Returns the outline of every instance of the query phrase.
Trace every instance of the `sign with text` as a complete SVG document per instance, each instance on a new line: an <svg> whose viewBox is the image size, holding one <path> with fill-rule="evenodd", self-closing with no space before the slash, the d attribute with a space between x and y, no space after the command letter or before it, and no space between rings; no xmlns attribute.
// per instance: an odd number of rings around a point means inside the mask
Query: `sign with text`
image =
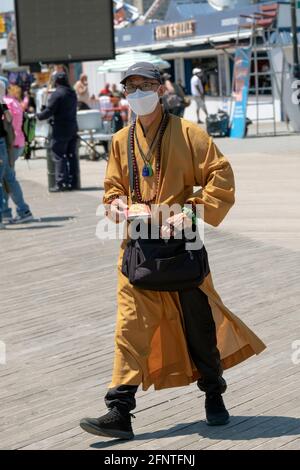
<svg viewBox="0 0 300 470"><path fill-rule="evenodd" d="M196 23L193 19L188 21L158 26L155 29L155 39L157 40L172 39L182 37L195 35L195 31Z"/></svg>

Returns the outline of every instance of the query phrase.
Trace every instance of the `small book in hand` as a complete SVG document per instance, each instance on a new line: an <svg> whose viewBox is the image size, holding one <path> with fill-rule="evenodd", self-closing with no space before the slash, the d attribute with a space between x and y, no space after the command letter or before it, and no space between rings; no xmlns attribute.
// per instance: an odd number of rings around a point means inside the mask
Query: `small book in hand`
<svg viewBox="0 0 300 470"><path fill-rule="evenodd" d="M145 204L141 204L137 203L132 205L131 205L127 213L127 218L130 222L130 220L141 219L145 219L151 218L151 212L150 207Z"/></svg>

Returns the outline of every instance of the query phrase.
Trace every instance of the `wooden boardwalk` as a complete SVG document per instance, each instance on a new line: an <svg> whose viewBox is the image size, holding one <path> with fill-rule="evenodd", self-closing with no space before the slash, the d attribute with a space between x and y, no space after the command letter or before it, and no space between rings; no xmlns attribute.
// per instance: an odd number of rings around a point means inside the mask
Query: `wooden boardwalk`
<svg viewBox="0 0 300 470"><path fill-rule="evenodd" d="M125 442L93 436L83 432L77 423L84 416L100 416L105 410L103 399L111 375L116 304L116 261L119 242L110 241L103 243L95 237L97 197L101 198L101 189L48 195L43 178L36 177L45 171L43 160L32 161L30 174L22 162L17 166L26 196L37 218L34 223L10 228L0 233L1 271L0 276L1 294L0 341L5 342L7 351L6 365L0 365L0 449L233 449L300 449L300 352L297 363L292 362L292 343L300 339L300 282L299 193L300 156L291 151L290 156L274 154L274 172L269 154L259 154L259 149L250 158L233 151L232 161L238 180L239 196L236 208L220 228L206 230L206 242L215 284L226 305L251 327L268 344L265 352L224 373L229 387L224 398L232 416L230 425L220 428L209 428L204 422L204 398L195 385L156 392L139 392L134 423L135 441ZM85 186L101 185L104 168L103 162L82 162L82 168L85 173ZM252 165L262 165L269 173L250 171L252 157ZM274 235L280 222L282 237ZM249 201L257 204L256 211L250 206ZM298 137L294 148L300 149Z"/></svg>

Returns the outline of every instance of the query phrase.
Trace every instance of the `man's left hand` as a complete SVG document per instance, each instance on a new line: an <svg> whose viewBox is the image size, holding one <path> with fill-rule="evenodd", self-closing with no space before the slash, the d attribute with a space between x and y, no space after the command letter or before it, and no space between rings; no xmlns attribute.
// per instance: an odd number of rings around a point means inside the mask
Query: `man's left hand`
<svg viewBox="0 0 300 470"><path fill-rule="evenodd" d="M175 215L168 218L161 228L161 234L162 238L168 238L173 235L174 235L174 232L178 231L182 231L188 229L192 227L192 219L187 216L187 215L183 213L178 213L180 214L175 214Z"/></svg>

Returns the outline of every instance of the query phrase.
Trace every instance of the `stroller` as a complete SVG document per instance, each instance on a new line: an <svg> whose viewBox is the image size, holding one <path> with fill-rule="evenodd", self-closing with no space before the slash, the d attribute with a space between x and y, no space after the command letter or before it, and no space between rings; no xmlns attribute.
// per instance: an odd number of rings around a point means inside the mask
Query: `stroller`
<svg viewBox="0 0 300 470"><path fill-rule="evenodd" d="M219 109L217 114L212 114L207 117L206 122L207 133L213 137L228 137L230 134L230 119L228 113L224 111ZM248 133L248 126L253 123L247 116L245 126L244 137L246 137Z"/></svg>
<svg viewBox="0 0 300 470"><path fill-rule="evenodd" d="M206 123L207 133L212 136L215 137L225 137L229 135L229 114L224 111L220 110L219 109L217 114L212 114L207 116Z"/></svg>

